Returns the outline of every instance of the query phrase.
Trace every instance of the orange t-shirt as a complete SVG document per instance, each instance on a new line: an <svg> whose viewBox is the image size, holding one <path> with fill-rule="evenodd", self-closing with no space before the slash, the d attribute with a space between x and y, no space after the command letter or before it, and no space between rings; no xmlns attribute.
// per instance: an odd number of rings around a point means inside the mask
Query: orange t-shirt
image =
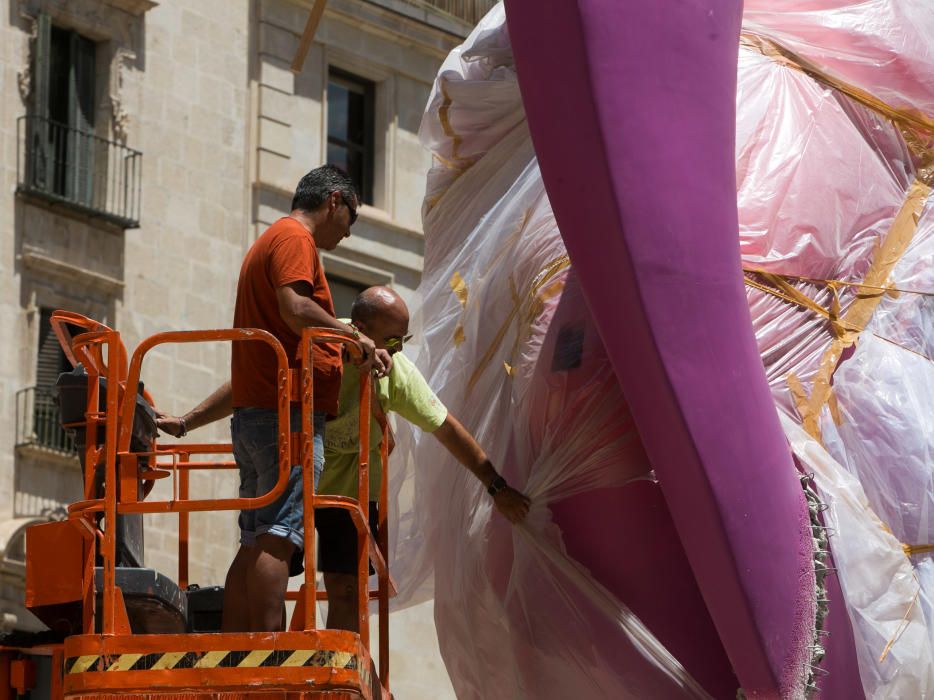
<svg viewBox="0 0 934 700"><path fill-rule="evenodd" d="M255 241L245 256L239 278L235 307L234 326L238 328L258 328L268 331L280 341L293 368L298 366L297 354L300 339L280 316L276 288L298 281L307 281L313 288L312 299L328 313L334 315L333 301L314 241L310 233L296 220L285 216L273 224ZM233 343L232 358L232 378L233 406L275 408L277 404L277 368L275 354L269 346L259 341L238 341ZM313 347L314 411L323 411L332 416L337 414L342 368L340 345L315 343Z"/></svg>

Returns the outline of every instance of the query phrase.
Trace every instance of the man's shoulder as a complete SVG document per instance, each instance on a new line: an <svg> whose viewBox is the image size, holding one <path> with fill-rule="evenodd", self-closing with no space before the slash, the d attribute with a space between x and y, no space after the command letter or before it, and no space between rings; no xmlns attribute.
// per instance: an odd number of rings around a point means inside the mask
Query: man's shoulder
<svg viewBox="0 0 934 700"><path fill-rule="evenodd" d="M401 352L399 352L393 355L393 366L387 378L386 378L390 395L394 395L398 393L406 393L406 389L412 389L426 387L427 382L415 363Z"/></svg>
<svg viewBox="0 0 934 700"><path fill-rule="evenodd" d="M294 219L290 217L283 217L278 220L269 226L257 240L264 240L270 243L276 240L294 237L305 239L314 242L307 229Z"/></svg>
<svg viewBox="0 0 934 700"><path fill-rule="evenodd" d="M398 352L393 355L393 368L389 375L392 376L396 373L397 369L401 375L408 374L413 372L421 374L413 361L402 352Z"/></svg>

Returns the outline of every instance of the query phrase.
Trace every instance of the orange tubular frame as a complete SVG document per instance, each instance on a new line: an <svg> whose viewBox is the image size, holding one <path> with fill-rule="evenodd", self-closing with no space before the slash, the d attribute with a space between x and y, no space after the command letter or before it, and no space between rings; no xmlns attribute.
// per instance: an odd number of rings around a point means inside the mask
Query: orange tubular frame
<svg viewBox="0 0 934 700"><path fill-rule="evenodd" d="M128 363L118 332L80 315L56 311L51 323L71 362L82 362L88 373L88 399L86 416L88 465L97 464L103 455L105 467L104 498L93 498L93 476L86 478L85 500L69 506L69 518L77 520L92 547L83 572L84 636L66 643L66 651L111 645L115 651L139 644L149 649L166 642L180 648L183 635L131 636L122 597L115 580L116 542L115 527L100 532L91 514L103 512L106 523L114 523L118 513L177 513L179 517L179 546L178 581L180 588L188 586L188 520L190 512L255 509L271 503L285 491L292 464L300 463L303 476L305 577L289 629L326 640L333 634L316 631L315 599L326 599L326 593L316 591L316 561L314 547L314 509L324 507L347 509L358 533L359 649L368 664L370 641L368 615L370 597L378 598L381 697L389 698L388 598L395 594L386 559L388 549L387 498L388 456L385 424L381 455L384 466L379 496L380 529L378 542L368 523L371 380L369 373L361 373L358 499L314 493L313 390L313 342L342 343L354 361L361 357L361 348L352 336L329 329L305 328L299 347L300 368L290 371L287 356L275 336L258 329L167 332L143 340ZM277 389L279 478L271 491L255 498L191 499L189 473L195 469L235 469L234 461L191 461L194 455L231 453L231 444L187 444L153 447L154 452L134 453L129 450L143 358L152 348L166 343L219 342L264 342L272 348L276 356L278 383ZM139 500L136 487L126 488L131 478L154 479L172 475L175 480L172 499L160 501ZM103 560L102 637L94 637L94 549L98 546ZM230 635L185 635L195 647L214 644L207 637L229 637L241 645L258 644L261 650L269 643L252 634ZM298 455L294 455L290 421L290 401L301 402L301 422ZM65 676L65 693L83 695L89 692L88 680ZM99 378L107 379L106 412L99 412ZM147 453L153 458L148 471L138 476L137 459ZM102 423L106 431L103 450L96 448L93 438ZM369 591L368 562L372 562L378 581L377 590ZM370 688L361 680L359 691L364 698L371 698ZM68 326L76 326L86 331L72 338ZM105 674L117 684L129 675ZM132 689L128 684L111 689L116 693ZM232 670L226 677L242 677ZM331 673L335 679L349 676ZM171 462L156 461L170 456ZM212 671L211 678L222 678Z"/></svg>

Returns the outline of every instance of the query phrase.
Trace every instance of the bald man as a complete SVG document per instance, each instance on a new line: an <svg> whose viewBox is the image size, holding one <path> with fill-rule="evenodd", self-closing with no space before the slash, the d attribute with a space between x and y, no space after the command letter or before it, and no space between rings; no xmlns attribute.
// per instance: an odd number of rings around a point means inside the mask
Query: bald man
<svg viewBox="0 0 934 700"><path fill-rule="evenodd" d="M392 365L388 374L374 382L374 393L378 407L373 412L393 412L436 437L449 452L481 482L491 496L497 510L513 524L521 522L528 513L529 499L507 484L476 440L440 402L414 364L399 352L408 338L409 312L403 299L389 287L378 286L365 289L353 303L350 322L359 332L371 339L376 347L392 355ZM342 509L318 509L315 519L318 536L318 568L323 574L329 601L327 623L328 628L358 631L356 584L356 532L348 512ZM338 416L328 423L325 435L325 465L317 493L357 497L357 463L359 447L359 372L355 366L345 363L340 392ZM159 414L158 427L171 435L181 434L182 420L188 431L229 415L230 387L229 381L197 407L181 418ZM382 432L375 414L371 419L370 493L369 516L372 532L377 532L377 503L381 474L380 447Z"/></svg>

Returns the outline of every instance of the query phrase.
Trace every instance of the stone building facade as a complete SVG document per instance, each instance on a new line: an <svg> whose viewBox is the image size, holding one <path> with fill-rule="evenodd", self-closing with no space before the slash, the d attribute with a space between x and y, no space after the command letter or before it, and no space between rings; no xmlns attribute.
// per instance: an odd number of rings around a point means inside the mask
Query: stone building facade
<svg viewBox="0 0 934 700"><path fill-rule="evenodd" d="M423 245L419 215L429 157L416 140L420 117L440 62L493 2L482 0L330 0L301 74L288 69L312 2L299 0L0 0L0 332L0 629L31 629L36 623L23 608L23 531L28 524L58 517L82 492L82 471L66 437L59 431L49 389L64 361L46 322L53 309L73 310L119 329L128 350L156 331L229 327L240 261L247 247L268 224L287 212L294 184L308 169L328 160L342 163L362 182L365 200L351 238L323 257L340 313L358 289L376 283L390 284L408 298L419 282ZM163 346L147 355L142 377L160 409L184 412L228 377L230 349L225 344ZM435 648L430 605L393 615L394 694L401 698L440 698L453 696ZM233 514L192 515L190 580L204 585L221 584L238 538ZM174 578L177 567L177 519L166 516L146 516L146 564ZM192 494L220 496L237 494L233 473L201 473L192 480ZM203 429L198 441L229 441L225 424ZM165 497L170 486L161 481L153 497Z"/></svg>

